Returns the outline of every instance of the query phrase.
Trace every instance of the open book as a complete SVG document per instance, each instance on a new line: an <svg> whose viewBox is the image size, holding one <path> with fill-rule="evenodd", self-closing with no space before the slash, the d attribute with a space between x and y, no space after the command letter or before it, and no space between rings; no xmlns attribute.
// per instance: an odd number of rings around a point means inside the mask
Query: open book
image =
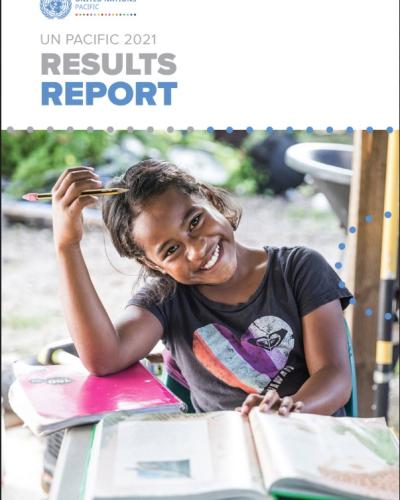
<svg viewBox="0 0 400 500"><path fill-rule="evenodd" d="M124 411L133 413L150 412L176 412L185 405L139 362L124 370L114 374L100 377L91 375L80 362L73 365L52 365L30 368L27 373L20 375L10 388L9 397L11 408L36 435L45 435L72 426L97 422L107 413Z"/></svg>
<svg viewBox="0 0 400 500"><path fill-rule="evenodd" d="M267 495L295 498L397 499L399 486L398 473L398 443L396 437L386 425L384 419L338 418L305 414L291 414L288 418L262 413L254 409L248 419L235 412L223 412L195 415L141 415L124 417L116 415L108 416L93 428L92 448L82 496L84 500L108 500L189 498L198 499L265 499Z"/></svg>

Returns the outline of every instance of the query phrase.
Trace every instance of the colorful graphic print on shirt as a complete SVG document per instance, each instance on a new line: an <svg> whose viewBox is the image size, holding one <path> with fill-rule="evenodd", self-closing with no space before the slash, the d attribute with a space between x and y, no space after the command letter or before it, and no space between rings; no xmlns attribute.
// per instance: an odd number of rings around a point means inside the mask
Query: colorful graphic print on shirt
<svg viewBox="0 0 400 500"><path fill-rule="evenodd" d="M290 354L294 346L294 338L292 329L285 321L275 316L264 316L254 321L240 337L234 334L227 326L214 323L209 324L196 330L193 335L193 351L197 359L216 377L223 381L228 385L239 388L248 393L261 393L286 365Z"/></svg>

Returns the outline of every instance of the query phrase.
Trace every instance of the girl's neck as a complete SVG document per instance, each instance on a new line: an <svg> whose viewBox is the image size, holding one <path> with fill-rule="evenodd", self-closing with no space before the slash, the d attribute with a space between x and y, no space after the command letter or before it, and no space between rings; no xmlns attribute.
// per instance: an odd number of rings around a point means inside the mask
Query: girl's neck
<svg viewBox="0 0 400 500"><path fill-rule="evenodd" d="M255 292L261 283L265 275L268 257L264 249L257 249L246 246L236 242L236 248L237 266L235 271L231 278L224 283L213 285L198 285L198 290L209 299L230 304L236 304L246 302Z"/></svg>

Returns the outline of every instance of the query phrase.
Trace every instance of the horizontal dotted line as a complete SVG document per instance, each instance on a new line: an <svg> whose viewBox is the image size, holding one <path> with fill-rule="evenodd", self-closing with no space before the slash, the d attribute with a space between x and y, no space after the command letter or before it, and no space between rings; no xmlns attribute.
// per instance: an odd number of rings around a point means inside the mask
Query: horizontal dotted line
<svg viewBox="0 0 400 500"><path fill-rule="evenodd" d="M268 127L264 129L255 129L252 127L248 127L244 129L233 129L232 127L228 127L225 129L220 128L208 127L205 129L196 129L190 126L185 129L181 129L170 126L165 129L170 133L174 132L175 130L180 131L194 132L195 130L200 131L207 131L208 133L212 133L217 130L224 131L229 134L231 134L236 131L245 132L249 134L253 133L255 131L264 131L271 134L276 131L285 131L288 133L300 132L304 131L310 134L314 132L321 132L324 130L318 129L313 130L310 126L306 129L298 129L294 130L291 126L284 129L275 129L271 127ZM114 130L123 131L125 130L131 132L135 130L154 132L155 128L151 126L149 127L138 129L128 126L126 129L109 126L104 129L95 129L98 130L105 130L112 133ZM65 129L56 129L62 131L86 130L90 132L95 130L94 127L76 128L70 126ZM25 130L30 133L36 130L44 130L42 129L35 129L30 126L25 129L14 129L14 127L6 127L7 132L12 132L15 130ZM349 134L353 133L355 129L348 127L345 132ZM393 127L387 127L385 131L389 134L394 131ZM51 125L45 129L50 132L56 130ZM371 128L369 129L371 130L365 129L366 132L371 133L375 130ZM326 129L326 132L330 134L335 131ZM366 216L366 221L369 222L368 218L372 216ZM336 132L343 132L343 130L338 129ZM158 131L162 131L162 129L157 129Z"/></svg>
<svg viewBox="0 0 400 500"><path fill-rule="evenodd" d="M298 131L304 131L310 134L317 131L319 132L324 131L329 134L333 134L335 132L343 131L342 129L335 130L334 128L329 126L324 129L315 129L312 127L308 127L304 129L295 129ZM269 133L271 133L276 130L282 131L286 131L288 133L292 133L296 131L293 127L289 126L284 129L275 129L272 127L267 127L264 129L255 129L258 130L264 130ZM356 130L364 130L369 133L371 133L375 130L382 130L380 129L375 129L370 126L365 129L355 129L352 127L348 127L344 130L346 133L351 134ZM229 134L236 130L232 127L228 127L224 130ZM391 133L395 130L390 126L385 129L387 133ZM247 127L245 130L249 133L254 131L253 127ZM214 127L208 127L207 130L210 133L214 131Z"/></svg>

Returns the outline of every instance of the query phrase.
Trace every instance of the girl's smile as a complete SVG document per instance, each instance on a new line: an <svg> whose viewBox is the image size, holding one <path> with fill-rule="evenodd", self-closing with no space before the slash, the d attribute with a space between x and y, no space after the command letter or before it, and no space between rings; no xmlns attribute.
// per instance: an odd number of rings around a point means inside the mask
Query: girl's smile
<svg viewBox="0 0 400 500"><path fill-rule="evenodd" d="M200 267L200 271L209 271L215 267L222 257L223 253L223 247L221 242L219 242L216 246L211 256L204 265Z"/></svg>
<svg viewBox="0 0 400 500"><path fill-rule="evenodd" d="M168 274L179 283L192 285L201 284L222 284L231 278L235 272L237 267L236 248L232 228L228 220L211 204L204 197L189 195L171 186L162 194L152 199L145 205L135 221L133 230L135 240L143 249L145 254L144 263L152 268Z"/></svg>

